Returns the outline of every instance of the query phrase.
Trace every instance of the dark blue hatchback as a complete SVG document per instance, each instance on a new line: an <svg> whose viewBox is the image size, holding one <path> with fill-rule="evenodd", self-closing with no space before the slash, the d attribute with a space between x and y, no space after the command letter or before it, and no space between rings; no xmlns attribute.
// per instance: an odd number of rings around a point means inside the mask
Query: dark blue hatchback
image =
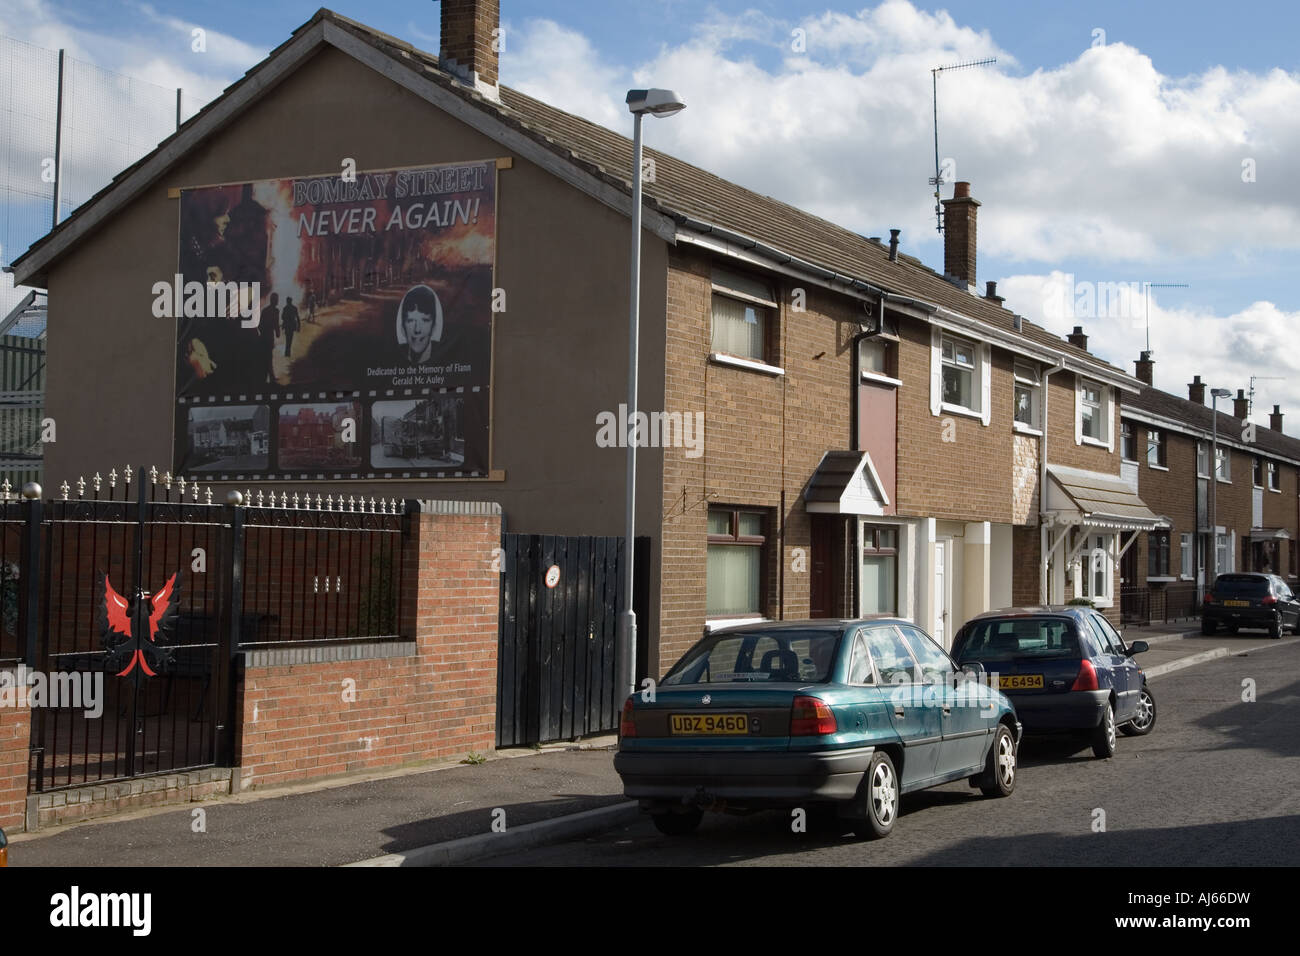
<svg viewBox="0 0 1300 956"><path fill-rule="evenodd" d="M966 622L955 637L951 655L958 665L979 662L988 673L997 675L999 688L1012 700L1026 733L1045 731L1087 731L1096 757L1105 758L1114 755L1117 729L1128 735L1144 735L1153 729L1156 717L1155 701L1144 674L1132 656L1148 649L1142 640L1130 646L1100 613L1085 606L1041 606L989 611Z"/></svg>

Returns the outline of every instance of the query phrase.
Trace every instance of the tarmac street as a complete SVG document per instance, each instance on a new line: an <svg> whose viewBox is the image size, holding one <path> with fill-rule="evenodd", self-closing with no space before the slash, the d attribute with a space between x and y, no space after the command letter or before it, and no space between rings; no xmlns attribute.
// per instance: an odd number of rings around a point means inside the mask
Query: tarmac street
<svg viewBox="0 0 1300 956"><path fill-rule="evenodd" d="M709 815L691 838L663 838L626 799L612 764L613 738L534 750L504 751L481 765L460 764L242 794L187 806L143 811L112 820L10 835L10 866L417 866L484 861L490 865L965 864L1261 865L1291 863L1300 829L1300 639L1251 634L1181 638L1179 628L1132 628L1125 639L1155 641L1140 658L1159 704L1157 728L1146 738L1120 737L1115 759L1097 762L1086 745L1034 737L1022 744L1017 792L1005 800L983 800L963 782L906 796L895 832L887 840L868 843L824 832L793 833L784 811L740 817Z"/></svg>

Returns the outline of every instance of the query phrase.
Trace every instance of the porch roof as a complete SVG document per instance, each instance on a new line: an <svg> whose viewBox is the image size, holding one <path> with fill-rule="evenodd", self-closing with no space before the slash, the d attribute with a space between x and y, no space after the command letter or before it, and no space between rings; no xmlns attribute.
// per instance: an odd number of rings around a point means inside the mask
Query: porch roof
<svg viewBox="0 0 1300 956"><path fill-rule="evenodd" d="M1287 529L1279 527L1252 527L1249 533L1249 540L1254 541L1279 540L1289 540L1291 537Z"/></svg>
<svg viewBox="0 0 1300 956"><path fill-rule="evenodd" d="M804 494L807 511L815 513L881 515L889 504L888 496L868 453L856 451L827 451L806 486Z"/></svg>
<svg viewBox="0 0 1300 956"><path fill-rule="evenodd" d="M1049 525L1081 525L1118 531L1148 531L1171 526L1169 520L1152 512L1132 487L1119 476L1050 464L1047 469L1049 478L1044 516Z"/></svg>

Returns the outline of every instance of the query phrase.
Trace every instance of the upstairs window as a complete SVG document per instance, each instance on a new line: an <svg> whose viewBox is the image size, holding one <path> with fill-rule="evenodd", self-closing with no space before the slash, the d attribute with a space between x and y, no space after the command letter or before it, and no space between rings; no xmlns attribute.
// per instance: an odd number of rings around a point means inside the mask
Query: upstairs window
<svg viewBox="0 0 1300 956"><path fill-rule="evenodd" d="M1041 390L1041 379L1039 371L1035 366L1019 363L1014 364L1015 397L1014 419L1016 423L1029 429L1037 430L1039 426L1039 414Z"/></svg>
<svg viewBox="0 0 1300 956"><path fill-rule="evenodd" d="M1135 427L1132 422L1124 421L1121 425L1121 450L1123 461L1137 462L1137 444Z"/></svg>
<svg viewBox="0 0 1300 956"><path fill-rule="evenodd" d="M1219 446L1215 448L1216 454L1216 475L1218 479L1227 482L1231 482L1230 453L1229 449L1223 446Z"/></svg>
<svg viewBox="0 0 1300 956"><path fill-rule="evenodd" d="M1158 467L1163 468L1167 466L1167 442L1165 434L1158 429L1147 428L1147 462L1149 467Z"/></svg>
<svg viewBox="0 0 1300 956"><path fill-rule="evenodd" d="M1076 444L1088 443L1105 446L1109 449L1113 448L1113 442L1111 422L1112 412L1112 401L1109 388L1099 383L1079 377L1076 387Z"/></svg>
<svg viewBox="0 0 1300 956"><path fill-rule="evenodd" d="M711 351L768 364L770 358L768 344L778 309L773 288L764 281L716 267L713 274Z"/></svg>
<svg viewBox="0 0 1300 956"><path fill-rule="evenodd" d="M1280 477L1278 463L1270 460L1267 464L1267 471L1268 487L1274 491L1280 491Z"/></svg>
<svg viewBox="0 0 1300 956"><path fill-rule="evenodd" d="M978 411L978 404L975 391L978 383L978 371L976 361L976 348L974 344L966 341L945 336L942 343L943 381L942 399L945 404Z"/></svg>
<svg viewBox="0 0 1300 956"><path fill-rule="evenodd" d="M1262 488L1264 484L1264 461L1260 456L1255 456L1253 464L1253 474L1252 478L1254 487Z"/></svg>
<svg viewBox="0 0 1300 956"><path fill-rule="evenodd" d="M1198 477L1209 478L1209 447L1206 443L1198 441L1196 449L1196 468Z"/></svg>

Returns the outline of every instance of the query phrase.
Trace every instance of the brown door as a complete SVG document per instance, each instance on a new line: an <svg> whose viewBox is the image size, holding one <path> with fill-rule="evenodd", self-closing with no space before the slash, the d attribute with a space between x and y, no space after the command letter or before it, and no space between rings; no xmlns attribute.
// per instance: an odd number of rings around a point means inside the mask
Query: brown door
<svg viewBox="0 0 1300 956"><path fill-rule="evenodd" d="M835 516L813 514L811 518L810 603L810 618L826 618L834 616L832 558L836 524Z"/></svg>

